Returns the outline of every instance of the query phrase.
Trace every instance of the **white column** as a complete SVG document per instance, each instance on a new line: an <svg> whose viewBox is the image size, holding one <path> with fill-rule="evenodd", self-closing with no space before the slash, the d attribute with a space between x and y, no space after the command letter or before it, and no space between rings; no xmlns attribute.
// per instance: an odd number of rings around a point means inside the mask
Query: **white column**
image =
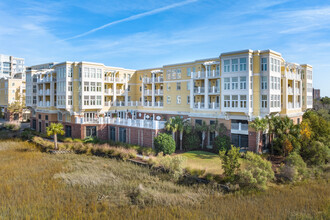
<svg viewBox="0 0 330 220"><path fill-rule="evenodd" d="M190 108L192 109L194 105L194 96L193 94L194 90L193 92L194 88L194 85L193 74L191 74L190 85Z"/></svg>
<svg viewBox="0 0 330 220"><path fill-rule="evenodd" d="M115 77L114 76L113 90L113 105L116 106L117 96L117 85Z"/></svg>
<svg viewBox="0 0 330 220"><path fill-rule="evenodd" d="M154 81L155 77L153 73L152 76L152 80L151 78L152 82L152 103L151 103L154 108L155 105L154 100L155 102L154 98L155 100L155 85Z"/></svg>
<svg viewBox="0 0 330 220"><path fill-rule="evenodd" d="M126 80L125 85L125 106L128 106L128 83Z"/></svg>
<svg viewBox="0 0 330 220"><path fill-rule="evenodd" d="M144 106L144 87L143 78L142 80L142 84L141 97L142 106Z"/></svg>

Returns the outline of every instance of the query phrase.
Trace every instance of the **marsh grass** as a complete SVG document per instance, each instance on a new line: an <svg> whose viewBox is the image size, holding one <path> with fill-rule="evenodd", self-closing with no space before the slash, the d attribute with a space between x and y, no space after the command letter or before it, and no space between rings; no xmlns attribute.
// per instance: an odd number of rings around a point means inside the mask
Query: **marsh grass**
<svg viewBox="0 0 330 220"><path fill-rule="evenodd" d="M124 219L175 219L179 218L192 219L329 219L330 186L329 182L323 179L306 182L295 185L274 185L264 192L243 194L243 193L224 195L217 190L207 185L184 186L176 184L164 173L158 173L150 169L119 160L99 157L73 154L59 155L53 155L39 152L34 146L26 142L7 141L0 142L0 219Z"/></svg>

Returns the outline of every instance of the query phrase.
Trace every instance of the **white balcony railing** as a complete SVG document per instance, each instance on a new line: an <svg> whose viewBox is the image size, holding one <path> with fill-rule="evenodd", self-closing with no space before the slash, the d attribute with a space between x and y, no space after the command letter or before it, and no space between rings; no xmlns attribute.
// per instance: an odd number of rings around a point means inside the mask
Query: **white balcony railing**
<svg viewBox="0 0 330 220"><path fill-rule="evenodd" d="M288 109L293 109L293 103L292 102L288 102Z"/></svg>
<svg viewBox="0 0 330 220"><path fill-rule="evenodd" d="M120 106L119 107L121 106L125 106L125 102L123 101L116 101L116 106Z"/></svg>
<svg viewBox="0 0 330 220"><path fill-rule="evenodd" d="M163 102L159 101L158 101L154 103L154 106L157 107L163 107Z"/></svg>
<svg viewBox="0 0 330 220"><path fill-rule="evenodd" d="M163 95L164 91L161 89L156 89L155 91L155 95Z"/></svg>
<svg viewBox="0 0 330 220"><path fill-rule="evenodd" d="M212 102L211 104L210 102L208 108L211 109L219 109L220 107L220 103Z"/></svg>
<svg viewBox="0 0 330 220"><path fill-rule="evenodd" d="M205 88L203 87L195 87L194 89L194 93L197 94L204 94L205 90Z"/></svg>
<svg viewBox="0 0 330 220"><path fill-rule="evenodd" d="M130 101L126 104L128 104L128 106L141 106L141 102L137 101Z"/></svg>
<svg viewBox="0 0 330 220"><path fill-rule="evenodd" d="M231 123L231 130L242 131L248 131L248 124L238 123Z"/></svg>
<svg viewBox="0 0 330 220"><path fill-rule="evenodd" d="M115 77L106 77L104 78L105 82L112 83L115 81L114 78Z"/></svg>
<svg viewBox="0 0 330 220"><path fill-rule="evenodd" d="M152 105L152 102L150 101L145 101L144 104L144 106L149 107L153 106Z"/></svg>
<svg viewBox="0 0 330 220"><path fill-rule="evenodd" d="M42 89L38 91L39 96L40 95L43 95L43 90Z"/></svg>
<svg viewBox="0 0 330 220"><path fill-rule="evenodd" d="M208 78L216 78L220 77L220 71L218 70L210 70L212 71L208 71L207 74Z"/></svg>
<svg viewBox="0 0 330 220"><path fill-rule="evenodd" d="M50 89L48 89L45 91L45 95L50 95Z"/></svg>
<svg viewBox="0 0 330 220"><path fill-rule="evenodd" d="M197 72L193 72L193 78L196 79L201 79L205 78L205 72L203 71L199 71Z"/></svg>
<svg viewBox="0 0 330 220"><path fill-rule="evenodd" d="M123 89L117 89L116 92L117 95L123 95L125 92L125 90Z"/></svg>
<svg viewBox="0 0 330 220"><path fill-rule="evenodd" d="M141 119L132 119L112 118L108 117L92 118L83 118L85 117L78 118L77 116L75 123L78 124L111 124L127 126L132 127L136 127L154 129L164 129L166 121L147 120Z"/></svg>
<svg viewBox="0 0 330 220"><path fill-rule="evenodd" d="M212 94L219 93L220 93L220 88L213 86L211 87L209 87L208 92Z"/></svg>
<svg viewBox="0 0 330 220"><path fill-rule="evenodd" d="M293 95L293 88L292 87L288 87L288 93L289 95Z"/></svg>
<svg viewBox="0 0 330 220"><path fill-rule="evenodd" d="M151 96L152 94L152 90L148 89L146 90L144 90L144 95Z"/></svg>
<svg viewBox="0 0 330 220"><path fill-rule="evenodd" d="M161 76L157 76L159 77L155 77L154 80L155 83L162 83L163 81L163 77Z"/></svg>
<svg viewBox="0 0 330 220"><path fill-rule="evenodd" d="M197 102L195 103L194 104L194 108L199 109L204 109L205 105L204 102Z"/></svg>
<svg viewBox="0 0 330 220"><path fill-rule="evenodd" d="M113 95L114 93L113 89L105 89L105 94L108 95Z"/></svg>

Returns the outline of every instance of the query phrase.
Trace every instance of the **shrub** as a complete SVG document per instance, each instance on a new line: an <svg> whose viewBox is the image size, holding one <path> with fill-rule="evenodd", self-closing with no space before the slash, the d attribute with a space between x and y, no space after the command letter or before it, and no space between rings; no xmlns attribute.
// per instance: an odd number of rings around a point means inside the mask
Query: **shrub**
<svg viewBox="0 0 330 220"><path fill-rule="evenodd" d="M233 145L229 151L219 151L219 155L221 159L222 167L224 171L224 174L228 182L234 180L235 175L239 169L240 165L238 160L240 156L239 149L238 147L235 147Z"/></svg>
<svg viewBox="0 0 330 220"><path fill-rule="evenodd" d="M224 135L222 136L217 136L214 141L213 148L215 150L218 152L221 151L228 151L230 148L230 138L228 136Z"/></svg>
<svg viewBox="0 0 330 220"><path fill-rule="evenodd" d="M36 131L29 129L24 129L24 130L21 134L21 138L25 140L30 140L39 133L36 132Z"/></svg>
<svg viewBox="0 0 330 220"><path fill-rule="evenodd" d="M18 131L21 127L21 123L17 121L13 121L11 122L6 122L4 125L5 128L12 131Z"/></svg>
<svg viewBox="0 0 330 220"><path fill-rule="evenodd" d="M264 159L260 156L256 154L251 152L247 152L245 156L246 161L246 165L245 169L238 172L238 180L240 187L246 188L249 189L266 189L267 187L267 182L268 182L274 178L274 173L272 169L272 164L268 161Z"/></svg>
<svg viewBox="0 0 330 220"><path fill-rule="evenodd" d="M72 140L74 141L72 142L81 143L83 142L83 140L76 138Z"/></svg>
<svg viewBox="0 0 330 220"><path fill-rule="evenodd" d="M171 174L173 178L177 180L178 179L183 175L184 171L184 166L186 161L186 157L176 155L176 156L165 155L165 156L160 155L160 156L157 157L154 162L154 167L158 167Z"/></svg>
<svg viewBox="0 0 330 220"><path fill-rule="evenodd" d="M302 148L301 151L302 158L310 165L323 165L327 161L329 150L327 146L326 146L321 142L317 141L313 141L310 145Z"/></svg>
<svg viewBox="0 0 330 220"><path fill-rule="evenodd" d="M201 140L199 136L196 132L192 132L190 133L185 135L183 141L183 147L187 150L192 150L199 149L200 147Z"/></svg>
<svg viewBox="0 0 330 220"><path fill-rule="evenodd" d="M82 141L85 143L91 143L96 144L100 143L100 140L96 137L95 137L89 136L91 137L87 137Z"/></svg>
<svg viewBox="0 0 330 220"><path fill-rule="evenodd" d="M285 160L285 165L281 166L280 168L280 172L278 176L279 177L278 179L284 182L287 181L292 182L299 181L309 176L312 172L308 169L306 164L300 155L296 152L292 152Z"/></svg>
<svg viewBox="0 0 330 220"><path fill-rule="evenodd" d="M69 143L73 142L72 138L70 137L65 137L67 138L63 138L63 142L65 142Z"/></svg>
<svg viewBox="0 0 330 220"><path fill-rule="evenodd" d="M175 152L175 142L170 134L162 133L158 135L158 136L154 138L154 142L155 148L157 153L162 152L165 154L171 154Z"/></svg>

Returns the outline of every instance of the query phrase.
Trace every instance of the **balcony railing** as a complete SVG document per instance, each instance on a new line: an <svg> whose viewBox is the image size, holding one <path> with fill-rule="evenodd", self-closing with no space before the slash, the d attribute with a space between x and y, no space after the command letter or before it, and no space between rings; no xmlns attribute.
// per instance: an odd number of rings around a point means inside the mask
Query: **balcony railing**
<svg viewBox="0 0 330 220"><path fill-rule="evenodd" d="M194 93L197 94L204 94L205 90L205 88L203 87L195 87L194 89Z"/></svg>
<svg viewBox="0 0 330 220"><path fill-rule="evenodd" d="M151 96L152 94L152 90L148 89L146 90L144 90L144 95Z"/></svg>
<svg viewBox="0 0 330 220"><path fill-rule="evenodd" d="M208 108L211 109L219 109L220 107L220 103L212 102L211 104L210 102Z"/></svg>
<svg viewBox="0 0 330 220"><path fill-rule="evenodd" d="M204 109L205 105L204 102L197 102L195 103L194 104L194 108L199 109Z"/></svg>
<svg viewBox="0 0 330 220"><path fill-rule="evenodd" d="M289 95L293 95L293 88L292 87L288 87L288 93Z"/></svg>
<svg viewBox="0 0 330 220"><path fill-rule="evenodd" d="M219 93L220 93L220 88L219 87L211 86L213 87L209 87L208 92L212 94Z"/></svg>
<svg viewBox="0 0 330 220"><path fill-rule="evenodd" d="M43 90L39 90L38 94L41 95L43 95Z"/></svg>
<svg viewBox="0 0 330 220"><path fill-rule="evenodd" d="M163 81L163 77L161 76L157 76L159 77L155 77L154 80L155 83L162 83Z"/></svg>
<svg viewBox="0 0 330 220"><path fill-rule="evenodd" d="M297 80L301 80L301 74L298 74L290 72L286 72L286 78L291 79Z"/></svg>
<svg viewBox="0 0 330 220"><path fill-rule="evenodd" d="M152 78L144 77L143 79L143 83L150 84L153 82Z"/></svg>
<svg viewBox="0 0 330 220"><path fill-rule="evenodd" d="M128 104L128 106L141 106L141 102L137 101L130 101L126 104Z"/></svg>
<svg viewBox="0 0 330 220"><path fill-rule="evenodd" d="M155 91L155 95L163 95L164 91L161 89L156 89Z"/></svg>
<svg viewBox="0 0 330 220"><path fill-rule="evenodd" d="M199 71L197 72L193 72L193 78L196 79L204 79L205 77L205 72L203 71Z"/></svg>
<svg viewBox="0 0 330 220"><path fill-rule="evenodd" d="M116 101L115 105L120 107L121 106L125 106L125 101Z"/></svg>
<svg viewBox="0 0 330 220"><path fill-rule="evenodd" d="M159 101L158 101L154 103L154 106L157 107L163 107L163 102Z"/></svg>
<svg viewBox="0 0 330 220"><path fill-rule="evenodd" d="M231 123L231 130L244 131L248 131L248 124L238 123Z"/></svg>
<svg viewBox="0 0 330 220"><path fill-rule="evenodd" d="M293 109L293 103L292 102L288 102L288 109Z"/></svg>
<svg viewBox="0 0 330 220"><path fill-rule="evenodd" d="M78 124L111 124L127 126L132 127L136 127L154 129L164 129L166 121L147 120L139 119L130 119L112 118L108 117L92 118L83 118L85 117L79 118L77 116L75 123Z"/></svg>
<svg viewBox="0 0 330 220"><path fill-rule="evenodd" d="M48 89L45 91L45 95L50 95L50 89Z"/></svg>
<svg viewBox="0 0 330 220"><path fill-rule="evenodd" d="M115 82L120 83L125 83L126 81L126 79L124 78L120 78L116 77L115 80Z"/></svg>
<svg viewBox="0 0 330 220"><path fill-rule="evenodd" d="M105 82L112 83L115 81L114 78L115 77L106 77L104 78Z"/></svg>
<svg viewBox="0 0 330 220"><path fill-rule="evenodd" d="M210 70L212 71L208 71L207 74L208 78L216 78L220 77L220 71L218 70Z"/></svg>
<svg viewBox="0 0 330 220"><path fill-rule="evenodd" d="M116 92L117 95L123 95L125 92L125 90L123 89L117 89Z"/></svg>
<svg viewBox="0 0 330 220"><path fill-rule="evenodd" d="M105 94L108 95L113 95L114 93L113 89L105 89Z"/></svg>
<svg viewBox="0 0 330 220"><path fill-rule="evenodd" d="M152 102L150 101L145 101L144 104L144 106L149 107L153 106L152 105Z"/></svg>

